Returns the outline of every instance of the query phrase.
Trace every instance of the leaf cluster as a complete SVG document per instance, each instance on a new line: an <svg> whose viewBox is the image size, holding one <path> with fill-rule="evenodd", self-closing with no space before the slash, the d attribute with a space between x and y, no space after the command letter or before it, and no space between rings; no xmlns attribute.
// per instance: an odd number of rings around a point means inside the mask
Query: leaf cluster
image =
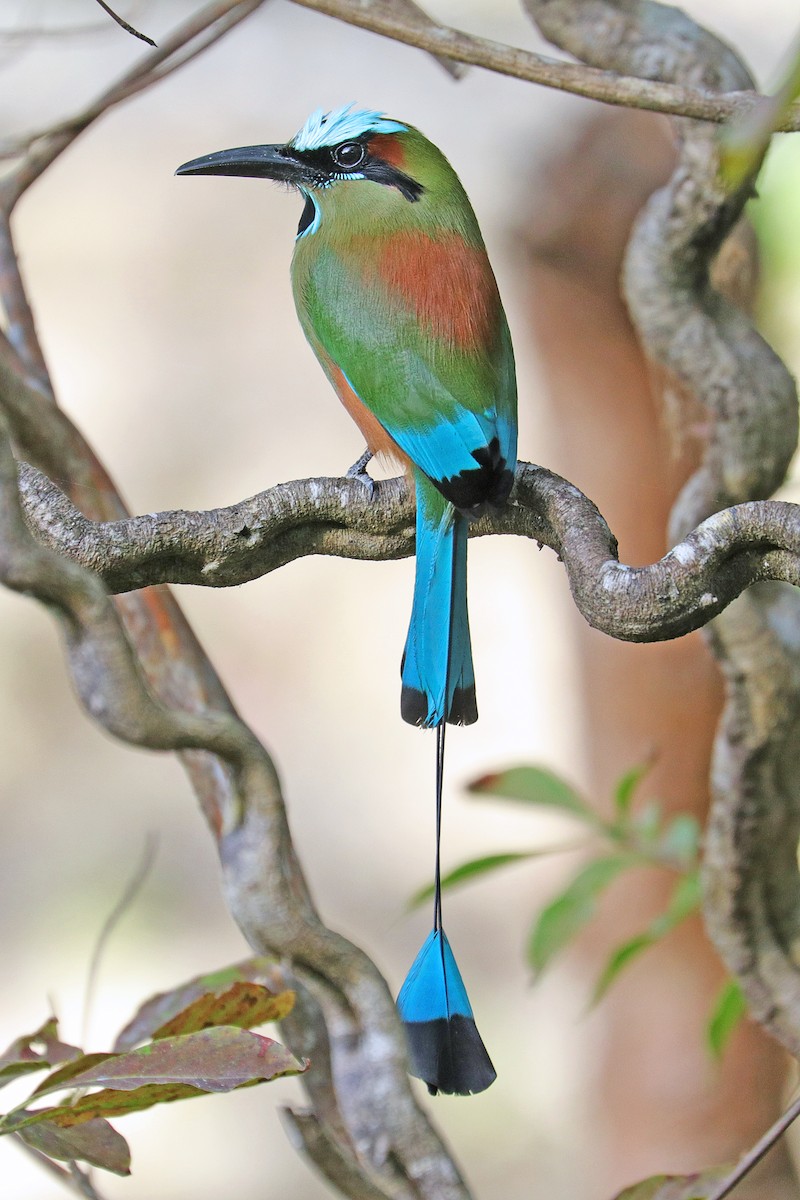
<svg viewBox="0 0 800 1200"><path fill-rule="evenodd" d="M0 1116L0 1135L14 1134L40 1154L52 1160L82 1162L122 1175L130 1174L130 1151L126 1141L109 1122L109 1118L206 1093L226 1092L305 1071L309 1063L298 1060L280 1043L251 1031L254 1026L283 1019L291 1011L296 996L289 990L275 992L261 982L273 964L265 958L254 958L209 975L198 977L144 1003L118 1036L110 1053L88 1053L60 1040L56 1017L51 1017L33 1033L18 1037L0 1057L0 1086L29 1073L47 1070L48 1074L22 1103ZM68 1095L55 1105L37 1106L40 1099L65 1090Z"/></svg>
<svg viewBox="0 0 800 1200"><path fill-rule="evenodd" d="M570 851L582 851L582 863L568 878L566 884L535 916L528 936L527 959L537 980L556 957L578 937L595 917L604 892L626 872L640 868L656 868L670 872L675 879L663 910L633 935L612 949L594 985L590 1003L597 1004L625 968L700 909L701 900L700 861L701 830L697 819L689 813L666 814L658 799L639 800L640 786L650 768L650 763L632 767L616 782L611 799L610 816L604 817L574 786L544 767L525 764L480 777L469 785L468 792L474 796L498 798L539 808L560 811L583 828L583 837L568 842L526 850L495 853L465 862L443 877L442 888L451 888L510 865ZM714 1056L720 1056L746 1005L737 983L727 981L714 1005L706 1030L707 1043ZM427 887L416 894L412 901L417 904L430 896L432 889Z"/></svg>

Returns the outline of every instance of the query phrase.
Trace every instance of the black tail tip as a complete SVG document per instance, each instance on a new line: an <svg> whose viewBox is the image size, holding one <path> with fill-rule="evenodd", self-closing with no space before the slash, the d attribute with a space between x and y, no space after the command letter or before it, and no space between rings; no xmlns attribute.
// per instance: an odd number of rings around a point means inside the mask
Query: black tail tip
<svg viewBox="0 0 800 1200"><path fill-rule="evenodd" d="M410 1073L425 1082L430 1094L473 1095L485 1090L496 1080L496 1072L472 1018L458 1014L450 1017L421 1022L404 1022L410 1056Z"/></svg>
<svg viewBox="0 0 800 1200"><path fill-rule="evenodd" d="M415 726L422 726L426 724L428 713L428 703L427 698L423 692L415 688L403 686L401 692L401 716L404 721Z"/></svg>
<svg viewBox="0 0 800 1200"><path fill-rule="evenodd" d="M478 718L478 713L475 689L473 685L465 688L457 688L456 687L447 720L452 724L461 725L469 725L476 722Z"/></svg>
<svg viewBox="0 0 800 1200"><path fill-rule="evenodd" d="M409 724L428 728L435 726L436 722L429 719L430 706L426 694L419 689L403 685L401 693L401 715L403 720ZM456 725L470 725L478 720L478 711L474 686L455 689L447 718L448 723Z"/></svg>

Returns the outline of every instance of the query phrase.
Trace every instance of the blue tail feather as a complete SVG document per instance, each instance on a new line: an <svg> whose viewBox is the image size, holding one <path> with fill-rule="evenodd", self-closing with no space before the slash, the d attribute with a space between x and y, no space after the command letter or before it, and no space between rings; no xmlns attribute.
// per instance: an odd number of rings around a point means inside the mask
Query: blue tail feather
<svg viewBox="0 0 800 1200"><path fill-rule="evenodd" d="M411 1073L425 1081L430 1092L466 1095L484 1091L497 1076L477 1029L466 989L442 925L440 859L442 795L446 722L466 724L478 719L467 608L467 521L421 471L415 471L417 506L416 535L416 574L411 619L402 665L402 716L410 723L437 728L436 782L436 876L433 930L418 953L397 999L398 1009L406 1030Z"/></svg>
<svg viewBox="0 0 800 1200"><path fill-rule="evenodd" d="M398 997L397 1006L407 1034L411 1073L425 1082L430 1092L465 1095L478 1093L489 1087L496 1077L496 1073L478 1032L464 984L446 935L441 929L434 929L426 940L414 961Z"/></svg>
<svg viewBox="0 0 800 1200"><path fill-rule="evenodd" d="M417 504L416 531L416 573L411 619L403 658L401 711L404 719L413 724L435 727L445 720L458 724L469 724L477 719L474 677L468 617L466 568L468 523L421 472L415 472Z"/></svg>

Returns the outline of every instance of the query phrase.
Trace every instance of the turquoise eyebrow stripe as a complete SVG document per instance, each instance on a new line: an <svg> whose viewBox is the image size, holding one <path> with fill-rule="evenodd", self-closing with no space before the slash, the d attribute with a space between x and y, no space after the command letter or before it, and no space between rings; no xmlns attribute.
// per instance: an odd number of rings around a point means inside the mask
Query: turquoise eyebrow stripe
<svg viewBox="0 0 800 1200"><path fill-rule="evenodd" d="M352 102L328 112L318 109L310 115L302 128L289 143L294 149L301 151L320 149L326 146L333 146L349 139L356 139L368 133L391 133L407 131L407 126L389 118L378 110L356 109Z"/></svg>

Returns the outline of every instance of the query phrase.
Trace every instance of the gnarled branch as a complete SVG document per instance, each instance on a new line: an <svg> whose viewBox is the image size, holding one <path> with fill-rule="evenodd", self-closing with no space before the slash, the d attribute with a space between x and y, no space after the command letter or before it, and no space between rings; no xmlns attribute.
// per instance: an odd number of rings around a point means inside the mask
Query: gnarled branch
<svg viewBox="0 0 800 1200"><path fill-rule="evenodd" d="M318 1129L316 1163L335 1182L347 1162L351 1176L391 1200L466 1200L468 1192L446 1148L415 1100L405 1069L405 1043L389 989L364 953L323 925L313 906L290 840L282 795L270 757L241 719L171 594L164 588L150 588L110 599L97 576L33 541L21 515L16 469L0 431L0 580L49 604L61 619L76 687L91 715L124 741L179 752L218 846L229 909L256 952L275 952L293 963L300 982L306 1023L287 1022L286 1039L313 1049L317 1067L303 1079L313 1109L303 1122ZM13 342L0 333L0 404L19 454L65 482L70 499L92 520L112 522L126 518L125 507L112 482L87 443L54 401L9 229L10 212L27 187L93 121L119 101L153 83L259 7L263 0L224 0L192 17L138 68L124 76L81 116L30 140L21 161L0 186L0 296Z"/></svg>
<svg viewBox="0 0 800 1200"><path fill-rule="evenodd" d="M21 463L20 486L27 519L45 544L93 570L114 593L161 583L184 583L214 587L237 586L311 553L372 560L398 559L414 553L413 511L403 479L376 483L374 497L366 498L363 483L350 477L309 479L282 484L232 506L205 512L174 511L97 524L84 517L45 475ZM520 463L511 500L505 508L474 523L473 536L503 533L528 537L553 549L564 562L575 601L589 624L616 638L641 642L675 638L704 625L750 585L767 579L800 584L800 505L774 501L745 503L713 514L653 566L631 568L619 562L616 540L595 505L570 483L541 467Z"/></svg>
<svg viewBox="0 0 800 1200"><path fill-rule="evenodd" d="M255 948L287 954L304 982L305 1024L291 1035L313 1040L321 1067L311 1094L315 1116L294 1121L294 1130L331 1179L354 1194L463 1200L467 1189L408 1088L396 1015L387 988L365 956L319 922L294 854L270 757L238 716L170 595L161 589L110 599L83 561L99 570L115 590L195 571L216 586L312 551L385 558L411 552L410 512L401 484L381 484L372 506L352 481L309 481L271 490L208 525L202 513L130 518L100 464L48 395L44 366L8 230L9 213L24 190L80 132L114 103L155 81L259 6L259 0L229 0L210 6L77 118L30 141L22 162L0 189L6 270L0 273L0 289L14 342L0 342L0 396L20 454L69 484L70 500L84 508L88 520L31 467L22 473L27 515L47 544L36 544L21 521L14 467L0 438L0 496L6 545L0 564L5 581L54 606L63 624L73 673L87 709L117 735L139 744L180 749L218 843L230 908ZM474 532L518 532L551 544L564 558L579 605L593 623L617 636L676 636L710 617L747 584L766 578L797 581L796 509L787 505L745 503L713 516L719 506L768 494L779 475L791 422L792 387L748 325L720 304L707 285L708 262L742 207L743 193L728 198L718 185L712 135L684 125L682 157L676 176L640 225L626 278L634 316L652 354L715 414L717 433L701 476L681 511L681 533L701 522L659 565L631 570L618 566L613 537L592 505L562 480L533 468L522 468L513 505ZM730 680L731 704L717 762L718 796L709 848L709 915L732 966L739 971L757 1011L793 1049L797 1045L797 973L790 960L798 908L788 879L799 816L787 793L795 784L796 659L783 656L796 626L785 588L749 593L736 607L753 615L750 624L730 610L716 625L715 642ZM560 63L415 19L408 6L338 0L296 1L443 56L602 100L719 122L760 102L732 55L688 23L653 65L645 18L662 7L600 0L528 2L542 29L566 50L597 65ZM770 380L767 433L753 419L764 367ZM133 539L130 559L119 545L119 536ZM796 106L783 128L800 128ZM597 37L605 13L607 37Z"/></svg>
<svg viewBox="0 0 800 1200"><path fill-rule="evenodd" d="M796 633L800 618L800 594L772 584L750 590L709 625L710 643L727 681L727 702L714 752L712 800L705 856L706 922L722 956L740 980L756 1017L795 1054L800 1054L800 977L795 949L800 932L800 882L794 850L800 834L800 757L797 752L800 699L800 650ZM647 352L662 370L676 395L694 397L710 415L701 466L684 489L671 516L672 536L679 538L719 508L769 494L782 481L798 437L797 391L788 371L746 318L711 287L709 270L719 247L741 214L752 181L729 193L719 170L719 150L711 128L698 122L675 122L680 158L669 183L652 197L638 221L627 254L623 280L631 315ZM630 4L623 0L524 0L542 32L570 52L595 65L723 91L750 87L750 75L734 53L683 13L648 0Z"/></svg>
<svg viewBox="0 0 800 1200"><path fill-rule="evenodd" d="M229 905L254 948L289 958L299 979L317 999L317 1007L303 999L304 1012L316 1020L295 1029L295 1036L322 1049L322 1032L315 1022L323 1012L327 1032L317 1074L308 1087L313 1097L320 1088L327 1107L317 1096L316 1113L305 1118L317 1128L317 1138L336 1148L336 1162L347 1164L352 1177L372 1181L374 1194L411 1199L403 1174L415 1178L414 1194L464 1200L467 1194L456 1170L412 1097L407 1078L404 1041L392 996L376 968L359 949L323 925L313 905L293 849L280 788L272 762L256 737L233 711L206 706L194 712L160 701L149 685L116 608L97 574L34 540L26 524L19 499L17 472L4 427L0 422L0 582L47 605L57 614L63 629L72 678L86 711L116 738L145 748L201 753L205 764L216 763L219 828L216 832ZM350 1084L334 1093L324 1065L328 1055ZM393 1128L393 1160L387 1164L384 1143L387 1127Z"/></svg>

